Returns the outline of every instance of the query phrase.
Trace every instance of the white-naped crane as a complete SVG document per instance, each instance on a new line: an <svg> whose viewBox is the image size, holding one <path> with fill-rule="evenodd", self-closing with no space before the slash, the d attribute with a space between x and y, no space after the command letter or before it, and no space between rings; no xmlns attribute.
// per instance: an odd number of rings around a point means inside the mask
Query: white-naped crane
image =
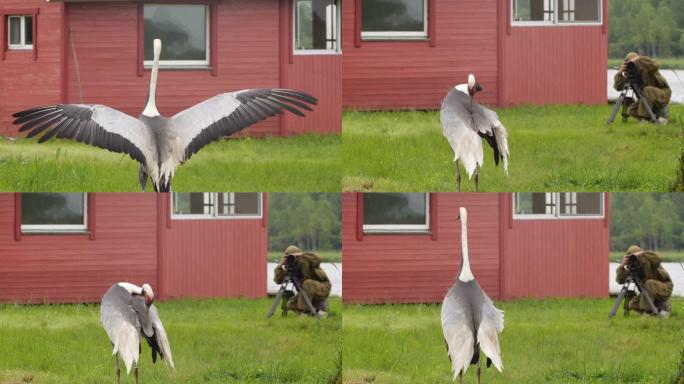
<svg viewBox="0 0 684 384"><path fill-rule="evenodd" d="M476 93L483 90L473 74L469 74L467 84L460 84L450 91L442 102L440 117L443 133L453 150L456 173L457 191L461 191L461 173L459 162L462 162L470 180L475 174L475 190L478 190L480 168L482 167L484 158L482 139L486 140L489 145L493 148L495 165L503 162L504 173L508 174L508 159L509 155L507 130L499 119L497 113L479 104L474 98Z"/></svg>
<svg viewBox="0 0 684 384"><path fill-rule="evenodd" d="M53 137L71 139L115 152L126 153L139 163L139 182L144 192L149 175L155 191L170 191L171 180L177 167L206 145L220 138L232 135L260 121L287 111L300 116L305 116L303 110L312 111L311 106L318 104L315 98L303 92L286 89L251 89L221 94L208 99L169 118L161 116L156 107L155 99L162 40L154 39L154 57L147 103L142 113L137 119L107 106L100 105L69 104L45 106L29 109L13 114L15 124L22 124L20 131L29 131L27 137L33 137L46 131L39 139L39 144Z"/></svg>
<svg viewBox="0 0 684 384"><path fill-rule="evenodd" d="M492 301L478 284L470 268L467 238L467 212L465 208L460 207L462 262L461 269L456 282L448 291L442 303L441 314L442 329L453 371L453 381L458 375L460 384L463 376L470 365L477 365L477 380L479 384L481 371L480 351L486 355L488 368L492 363L501 372L503 368L498 335L504 329L504 319L503 312L495 307Z"/></svg>
<svg viewBox="0 0 684 384"><path fill-rule="evenodd" d="M119 357L123 359L128 375L133 367L136 384L138 383L138 366L140 351L140 336L146 339L152 351L152 359L155 364L158 355L170 367L175 369L167 335L159 316L157 309L154 305L154 294L151 287L147 284L140 286L125 282L120 282L109 288L102 299L100 311L101 322L113 346L113 351L116 367L116 383L120 384L120 374Z"/></svg>

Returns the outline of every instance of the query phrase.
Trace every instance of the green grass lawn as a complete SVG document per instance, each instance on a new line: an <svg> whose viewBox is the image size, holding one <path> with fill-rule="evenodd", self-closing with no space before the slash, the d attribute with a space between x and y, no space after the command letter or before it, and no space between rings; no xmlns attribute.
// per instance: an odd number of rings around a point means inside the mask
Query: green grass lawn
<svg viewBox="0 0 684 384"><path fill-rule="evenodd" d="M504 367L502 374L493 367L483 370L483 383L645 383L671 383L678 371L684 333L684 319L681 301L673 303L674 314L668 319L642 317L637 315L624 317L620 314L610 321L607 316L614 300L516 300L497 304L505 313L505 328L500 337ZM451 369L442 335L439 305L409 305L365 306L345 305L343 321L343 382L349 383L451 383ZM464 383L475 383L475 368L471 366L464 378Z"/></svg>
<svg viewBox="0 0 684 384"><path fill-rule="evenodd" d="M684 69L684 58L655 58L660 65L660 69ZM624 62L624 58L608 58L608 69L614 69L619 68L622 63Z"/></svg>
<svg viewBox="0 0 684 384"><path fill-rule="evenodd" d="M170 340L176 371L167 368L163 362L152 364L149 347L143 342L140 366L140 383L333 383L339 375L341 348L341 305L339 299L332 299L330 317L323 320L293 316L283 317L278 314L269 320L264 318L272 300L266 298L258 300L187 300L159 303L158 307ZM27 383L45 384L84 383L114 383L114 362L111 355L112 347L99 321L99 306L88 305L24 306L2 305L0 312L0 384ZM122 362L122 384L135 382L132 374L126 377Z"/></svg>
<svg viewBox="0 0 684 384"><path fill-rule="evenodd" d="M307 191L336 192L340 191L341 163L340 137L336 135L305 135L285 138L244 138L223 140L209 145L196 154L184 165L178 168L173 181L173 191L267 191L271 192ZM118 154L83 144L59 139L40 144L33 140L21 139L12 141L0 139L0 191L50 192L73 191L139 191L137 163L126 155Z"/></svg>
<svg viewBox="0 0 684 384"><path fill-rule="evenodd" d="M315 253L319 255L324 262L332 262L337 263L342 262L342 251L316 251ZM283 255L283 251L281 250L279 251L268 251L268 260L271 262L278 262Z"/></svg>
<svg viewBox="0 0 684 384"><path fill-rule="evenodd" d="M657 251L658 255L660 255L664 263L665 262L684 262L684 251L680 250L673 251L667 250ZM624 257L626 251L611 251L609 257L611 262L615 262L615 261Z"/></svg>
<svg viewBox="0 0 684 384"><path fill-rule="evenodd" d="M524 106L498 110L499 116L509 131L510 174L507 178L501 168L494 165L491 148L485 143L485 159L480 179L480 191L671 191L676 184L684 129L684 106L671 105L671 122L666 126L642 125L632 120L625 124L619 119L609 128L605 124L613 105L600 106ZM348 111L344 114L342 142L344 176L342 184L343 191L392 191L396 192L455 191L455 170L452 150L442 133L438 111L368 112ZM474 191L474 183L465 176L461 184L464 191Z"/></svg>

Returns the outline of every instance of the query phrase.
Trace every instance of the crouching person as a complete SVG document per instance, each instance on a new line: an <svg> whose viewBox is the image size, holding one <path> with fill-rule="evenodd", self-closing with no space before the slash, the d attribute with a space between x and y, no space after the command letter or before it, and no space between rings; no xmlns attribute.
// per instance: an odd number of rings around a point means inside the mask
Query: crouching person
<svg viewBox="0 0 684 384"><path fill-rule="evenodd" d="M646 289L653 300L656 307L663 315L667 315L671 310L670 298L673 291L673 283L668 273L661 265L661 258L657 253L650 251L644 251L634 244L628 250L617 270L617 274L616 281L620 284L624 284L629 274L628 259L630 255L634 254L644 271L644 277L643 281ZM651 310L647 300L641 292L639 294L631 298L628 305L628 309L643 313L650 313Z"/></svg>
<svg viewBox="0 0 684 384"><path fill-rule="evenodd" d="M666 80L659 71L659 65L654 59L644 56L640 56L634 52L630 52L626 57L620 69L614 78L614 89L619 92L623 90L625 84L628 77L627 67L630 62L635 64L637 76L641 86L643 96L650 106L657 119L656 123L663 125L667 123L668 113L667 107L670 101L672 92ZM635 100L633 104L629 104L627 112L629 115L639 120L645 121L650 120L650 115L644 106L639 102Z"/></svg>
<svg viewBox="0 0 684 384"><path fill-rule="evenodd" d="M301 272L301 281L303 290L311 300L314 308L320 316L326 316L328 311L327 300L331 290L331 284L325 272L321 267L321 258L316 254L312 252L303 252L297 247L292 245L287 248L284 253L274 272L274 281L278 284L282 284L288 275L287 264L287 258L290 254L295 257L295 261L297 266ZM313 315L310 311L308 306L301 292L288 299L287 308L303 314Z"/></svg>

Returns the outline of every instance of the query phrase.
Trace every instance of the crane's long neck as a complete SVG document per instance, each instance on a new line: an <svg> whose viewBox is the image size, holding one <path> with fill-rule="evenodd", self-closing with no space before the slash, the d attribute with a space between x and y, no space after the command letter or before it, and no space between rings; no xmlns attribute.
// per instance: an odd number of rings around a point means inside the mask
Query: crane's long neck
<svg viewBox="0 0 684 384"><path fill-rule="evenodd" d="M159 116L160 114L156 107L156 89L159 66L159 51L155 46L154 58L149 87L148 100L145 108L142 114L151 117Z"/></svg>
<svg viewBox="0 0 684 384"><path fill-rule="evenodd" d="M462 230L461 231L462 257L462 265L461 270L459 276L459 280L464 282L468 282L474 280L474 276L473 275L470 267L468 251L467 230L467 219L465 215L461 215Z"/></svg>

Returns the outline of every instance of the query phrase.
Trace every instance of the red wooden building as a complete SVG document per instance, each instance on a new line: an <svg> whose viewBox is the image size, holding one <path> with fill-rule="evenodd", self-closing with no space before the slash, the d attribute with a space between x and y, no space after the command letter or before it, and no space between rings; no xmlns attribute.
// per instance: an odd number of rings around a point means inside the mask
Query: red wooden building
<svg viewBox="0 0 684 384"><path fill-rule="evenodd" d="M367 109L438 108L445 94L456 84L465 83L467 73L475 73L484 90L477 97L486 104L504 106L526 103L537 104L606 104L607 32L607 0L354 0L346 2L343 11L343 106Z"/></svg>
<svg viewBox="0 0 684 384"><path fill-rule="evenodd" d="M97 302L110 285L121 280L138 284L149 283L161 299L188 297L266 297L267 207L265 194L245 193L144 194L136 193L39 194L2 193L0 197L0 302Z"/></svg>
<svg viewBox="0 0 684 384"><path fill-rule="evenodd" d="M338 1L318 1L312 6L308 1L250 0L170 0L148 1L118 0L3 0L0 5L0 134L15 134L16 130L11 124L11 114L31 106L58 103L84 103L105 104L137 117L142 112L147 96L152 38L158 37L163 40L162 60L157 93L157 106L162 114L168 116L217 94L246 88L275 87L303 90L320 99L315 111L303 119L295 116L276 117L248 129L247 133L254 135L284 135L304 133L339 133L341 129L341 56L338 42L339 16Z"/></svg>
<svg viewBox="0 0 684 384"><path fill-rule="evenodd" d="M597 193L459 193L402 194L344 193L343 198L343 257L345 262L343 296L345 302L377 303L388 302L440 302L460 271L461 249L461 223L455 220L460 206L467 207L469 252L473 272L483 289L493 298L501 300L528 297L607 297L609 288L607 255L609 251L609 195Z"/></svg>

